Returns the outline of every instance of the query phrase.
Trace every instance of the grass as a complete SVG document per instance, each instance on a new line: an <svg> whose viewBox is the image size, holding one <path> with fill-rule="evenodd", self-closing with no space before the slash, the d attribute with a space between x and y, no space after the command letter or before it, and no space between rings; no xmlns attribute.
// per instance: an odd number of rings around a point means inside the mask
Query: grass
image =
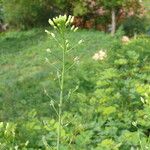
<svg viewBox="0 0 150 150"><path fill-rule="evenodd" d="M58 47L52 39L48 38L48 36L44 33L44 29L34 29L27 31L21 31L19 32L15 31L4 33L0 35L0 76L0 121L8 120L21 119L25 119L26 113L33 109L37 111L39 116L48 115L51 113L48 105L49 99L45 96L44 92L44 88L48 89L51 95L58 95L57 88L54 81L56 75L52 73L52 68L45 63L45 57L48 57L50 59L54 59L50 56L47 56L46 49L49 48L57 52L58 51ZM81 39L85 39L85 43L83 46L76 48L76 55L83 55L82 59L83 61L92 56L95 51L102 49L110 49L115 41L113 38L97 31L91 31L83 30L76 33L69 33L68 35L74 44Z"/></svg>

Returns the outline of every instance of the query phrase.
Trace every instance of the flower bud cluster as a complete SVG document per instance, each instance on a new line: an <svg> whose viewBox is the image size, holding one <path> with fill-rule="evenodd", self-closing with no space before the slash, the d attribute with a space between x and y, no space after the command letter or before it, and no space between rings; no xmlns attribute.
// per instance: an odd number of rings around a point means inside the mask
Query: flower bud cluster
<svg viewBox="0 0 150 150"><path fill-rule="evenodd" d="M73 23L74 19L74 16L68 15L70 16L64 15L59 15L59 16L52 19L49 19L48 21L51 26L59 32L61 32ZM71 27L71 31L72 31L76 32L78 29L78 27L75 27L73 24ZM45 30L46 33L50 35L54 38L55 38L55 34L51 32L50 32L47 30Z"/></svg>
<svg viewBox="0 0 150 150"><path fill-rule="evenodd" d="M63 25L63 27L67 27L69 25L73 23L74 17L70 15L67 17L67 15L59 15L59 16L52 19L49 19L48 21L50 25L56 29L61 28Z"/></svg>

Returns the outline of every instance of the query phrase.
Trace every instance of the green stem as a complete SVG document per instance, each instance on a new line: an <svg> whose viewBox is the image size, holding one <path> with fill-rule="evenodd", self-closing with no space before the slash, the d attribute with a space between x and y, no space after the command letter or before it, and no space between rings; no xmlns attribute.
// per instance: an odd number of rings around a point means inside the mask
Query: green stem
<svg viewBox="0 0 150 150"><path fill-rule="evenodd" d="M65 67L65 54L66 48L65 39L63 35L64 45L62 49L63 49L63 53L62 56L63 54L62 58L63 56L62 61L62 67L61 78L60 85L61 83L60 88L60 92L59 107L58 117L59 121L58 124L58 128L57 143L57 150L60 150L60 145L61 131L61 127L62 123L61 125L62 119L61 120L62 114L62 108L63 100L64 86L64 81Z"/></svg>
<svg viewBox="0 0 150 150"><path fill-rule="evenodd" d="M137 129L139 138L139 142L140 144L141 150L144 150L140 136L140 132L138 128Z"/></svg>

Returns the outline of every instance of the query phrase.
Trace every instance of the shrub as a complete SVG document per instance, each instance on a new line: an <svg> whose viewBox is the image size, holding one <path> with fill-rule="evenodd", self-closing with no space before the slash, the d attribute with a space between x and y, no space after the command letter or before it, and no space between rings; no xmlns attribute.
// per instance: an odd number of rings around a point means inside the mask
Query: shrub
<svg viewBox="0 0 150 150"><path fill-rule="evenodd" d="M0 23L3 22L3 9L2 4L2 0L0 0Z"/></svg>
<svg viewBox="0 0 150 150"><path fill-rule="evenodd" d="M3 9L1 10L1 5L0 7L0 11L4 11L3 12L1 17L0 15L0 20L4 15L4 20L9 23L9 24L19 28L26 28L30 27L43 25L47 25L47 22L48 18L54 17L55 15L60 14L72 14L76 16L82 16L87 23L83 26L88 26L89 21L95 22L89 27L94 27L96 22L96 28L100 30L107 31L107 27L111 22L111 18L110 11L112 7L116 7L115 14L116 15L117 27L120 25L119 23L126 18L127 11L128 13L130 8L135 15L137 11L139 15L139 11L141 8L140 2L136 0L132 1L128 1L131 3L124 4L129 6L122 6L122 2L123 4L125 2L121 0L115 1L108 2L103 0L93 1L95 0L75 0L77 1L69 0L44 0L46 1L38 0L6 0L1 0ZM133 6L132 10L131 6Z"/></svg>
<svg viewBox="0 0 150 150"><path fill-rule="evenodd" d="M133 41L129 44L117 49L115 48L115 52L107 51L108 58L102 61L93 62L88 60L80 70L82 70L83 77L76 75L79 79L80 87L74 103L73 105L78 109L78 113L82 116L84 116L83 120L86 132L92 132L90 135L90 141L88 145L91 149L109 149L111 146L115 149L125 150L133 148L141 148L148 146L149 144L147 141L149 137L149 105L148 107L149 102L148 98L149 93L148 68L148 49L147 45L149 40L146 38L143 38ZM132 124L133 121L137 121L138 129L134 126ZM87 88L85 85L91 86L91 88ZM81 93L81 89L85 89L85 91ZM91 71L87 68L92 68L92 71ZM141 101L141 97L143 97L143 102ZM146 117L142 119L145 114ZM142 46L145 50L141 49Z"/></svg>
<svg viewBox="0 0 150 150"><path fill-rule="evenodd" d="M132 16L128 18L124 21L123 26L123 28L125 32L125 34L129 36L134 36L132 35L138 34L145 33L146 29L146 19L145 18L141 18L136 16Z"/></svg>
<svg viewBox="0 0 150 150"><path fill-rule="evenodd" d="M54 15L52 10L51 3L52 2L46 1L36 0L30 1L32 0L10 0L12 1L7 0L3 0L4 17L5 21L12 25L16 27L23 28L31 27L44 24L46 21L47 23L48 18Z"/></svg>

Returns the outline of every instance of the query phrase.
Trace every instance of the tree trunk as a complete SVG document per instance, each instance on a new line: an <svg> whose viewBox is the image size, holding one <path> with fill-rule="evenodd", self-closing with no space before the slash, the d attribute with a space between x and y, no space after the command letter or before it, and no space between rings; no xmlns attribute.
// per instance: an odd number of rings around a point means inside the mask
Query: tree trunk
<svg viewBox="0 0 150 150"><path fill-rule="evenodd" d="M115 9L113 8L111 12L112 18L112 22L111 35L114 36L116 29L116 20Z"/></svg>

